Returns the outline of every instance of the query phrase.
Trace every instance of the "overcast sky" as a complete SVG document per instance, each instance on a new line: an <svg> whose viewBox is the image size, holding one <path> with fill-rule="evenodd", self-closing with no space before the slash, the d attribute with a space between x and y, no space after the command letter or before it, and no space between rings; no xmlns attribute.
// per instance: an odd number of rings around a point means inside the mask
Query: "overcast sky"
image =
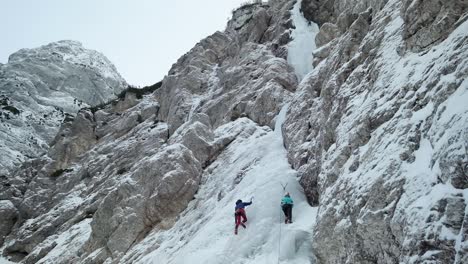
<svg viewBox="0 0 468 264"><path fill-rule="evenodd" d="M0 63L6 63L10 54L22 48L34 48L55 41L66 39L78 40L83 43L86 48L94 49L103 53L114 63L121 74L129 83L142 86L154 83L162 79L174 62L203 38L213 33L217 30L224 30L226 24L232 10L247 0L170 0L166 1L156 0L14 0L8 1L4 0L0 6L0 11L3 21L0 25Z"/></svg>

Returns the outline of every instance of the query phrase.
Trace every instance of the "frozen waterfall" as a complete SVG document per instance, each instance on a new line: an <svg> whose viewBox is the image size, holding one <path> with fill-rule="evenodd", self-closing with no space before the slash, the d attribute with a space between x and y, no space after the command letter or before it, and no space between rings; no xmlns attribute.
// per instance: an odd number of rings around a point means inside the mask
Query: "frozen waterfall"
<svg viewBox="0 0 468 264"><path fill-rule="evenodd" d="M291 13L295 28L291 33L292 40L289 44L288 49L288 55L287 60L290 65L292 65L295 70L299 83L313 68L312 62L313 58L312 51L316 49L315 37L319 30L318 25L305 19L300 10L302 0L298 0L295 5Z"/></svg>

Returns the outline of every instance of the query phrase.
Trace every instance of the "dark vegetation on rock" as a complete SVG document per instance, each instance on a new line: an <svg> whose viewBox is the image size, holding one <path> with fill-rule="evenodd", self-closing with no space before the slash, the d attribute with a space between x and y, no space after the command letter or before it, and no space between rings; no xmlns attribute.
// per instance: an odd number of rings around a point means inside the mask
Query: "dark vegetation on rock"
<svg viewBox="0 0 468 264"><path fill-rule="evenodd" d="M111 104L116 104L119 100L123 100L128 93L134 94L135 95L137 99L142 99L144 95L148 95L153 93L162 86L162 81L161 81L152 85L141 88L129 85L128 87L119 94L117 95L117 99L114 99L100 104L92 107L86 108L84 109L88 109L93 113L94 113L99 110L103 109L107 106Z"/></svg>

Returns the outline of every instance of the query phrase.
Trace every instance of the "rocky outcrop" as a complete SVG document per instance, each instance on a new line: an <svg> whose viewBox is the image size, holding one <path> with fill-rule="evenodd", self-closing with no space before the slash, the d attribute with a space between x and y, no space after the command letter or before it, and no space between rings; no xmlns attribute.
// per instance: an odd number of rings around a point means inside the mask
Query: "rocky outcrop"
<svg viewBox="0 0 468 264"><path fill-rule="evenodd" d="M389 0L348 0L344 1L326 0L305 0L301 2L301 9L304 15L309 21L313 21L321 27L326 23L336 23L342 32L346 31L358 14L367 10L370 8L375 12L380 11L386 4Z"/></svg>
<svg viewBox="0 0 468 264"><path fill-rule="evenodd" d="M156 98L161 103L160 119L168 121L170 135L194 113L201 112L208 114L211 124L216 127L240 117L249 117L259 124L273 126L272 120L279 113L279 109L290 92L294 91L297 83L293 70L284 59L276 57L274 52L279 52L280 46L274 36L267 32L276 30L284 25L273 24L269 28L267 22L271 20L271 13L267 13L267 7L259 4L251 4L243 7L235 12L226 32L218 32L201 41L188 53L178 60L164 80L161 88L156 93ZM261 44L268 40L268 45Z"/></svg>
<svg viewBox="0 0 468 264"><path fill-rule="evenodd" d="M315 41L323 47L314 52L316 69L297 89L284 129L291 163L298 171L310 202L320 206L314 234L313 248L319 263L463 263L462 259L466 259L466 237L464 229L467 208L465 179L466 175L462 168L467 159L466 150L467 108L463 107L455 109L450 106L458 105L467 98L466 71L468 50L465 46L467 23L458 17L465 12L462 2L445 3L421 1L314 1L303 1L304 10L310 9L309 16L323 25ZM445 16L455 6L459 7L451 15ZM438 30L439 25L444 28L444 32Z"/></svg>
<svg viewBox="0 0 468 264"><path fill-rule="evenodd" d="M12 169L17 167L25 160L36 157L46 152L50 143L60 127L61 121L74 115L80 108L91 105L96 105L106 102L121 92L127 85L110 61L101 54L95 51L85 49L79 42L71 41L59 41L34 49L23 49L11 55L7 64L0 65L0 139L3 143L0 147L2 154L0 160L0 174L6 175Z"/></svg>
<svg viewBox="0 0 468 264"><path fill-rule="evenodd" d="M18 216L18 212L17 210L11 201L7 200L0 200L0 216L2 220L0 224L0 244L3 244L4 238L10 233L12 228L15 223Z"/></svg>
<svg viewBox="0 0 468 264"><path fill-rule="evenodd" d="M401 15L405 22L404 27L403 36L406 48L412 51L420 51L432 45L440 43L448 37L453 30L467 20L468 3L465 1L444 1L434 0L428 1L408 0L402 2Z"/></svg>

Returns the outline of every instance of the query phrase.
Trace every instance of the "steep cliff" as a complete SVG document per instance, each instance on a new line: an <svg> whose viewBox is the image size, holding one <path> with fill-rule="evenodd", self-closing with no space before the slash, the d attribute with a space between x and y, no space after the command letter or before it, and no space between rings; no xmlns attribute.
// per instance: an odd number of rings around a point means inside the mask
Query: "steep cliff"
<svg viewBox="0 0 468 264"><path fill-rule="evenodd" d="M311 203L320 205L313 238L314 251L320 263L462 263L468 262L467 224L468 150L468 107L467 103L468 41L467 2L462 1L304 1L301 6L322 25L316 39L319 48L314 53L316 68L297 89L285 126L290 162L298 171Z"/></svg>
<svg viewBox="0 0 468 264"><path fill-rule="evenodd" d="M1 212L5 217L0 230L6 236L2 249L4 255L22 263L400 263L464 263L468 261L468 177L467 173L468 111L468 18L466 1L401 1L397 0L299 1L272 0L267 3L246 4L235 11L224 32L217 32L203 40L176 62L162 82L144 91L130 91L118 100L98 108L82 109L76 116L63 124L47 154L26 164L2 184ZM247 229L233 235L233 208L235 199L251 199L253 203L247 210ZM285 189L294 198L293 224L285 226L278 203Z"/></svg>

